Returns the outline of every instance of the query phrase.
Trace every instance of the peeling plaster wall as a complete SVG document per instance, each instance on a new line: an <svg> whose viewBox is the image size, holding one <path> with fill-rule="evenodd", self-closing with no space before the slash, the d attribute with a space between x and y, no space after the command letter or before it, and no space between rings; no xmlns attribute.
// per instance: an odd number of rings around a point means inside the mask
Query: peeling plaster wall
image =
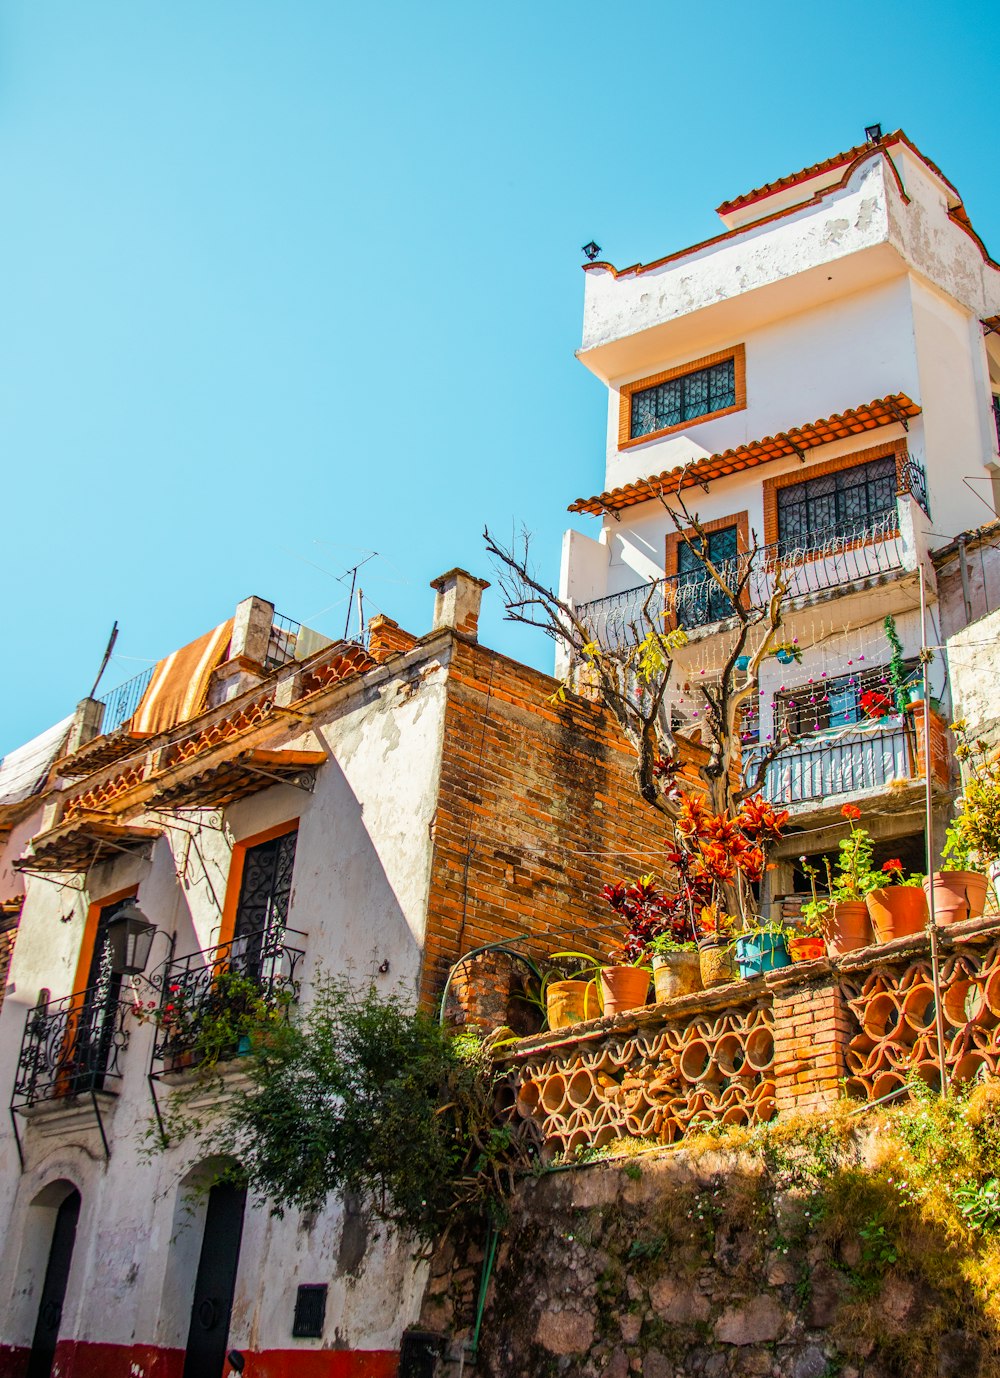
<svg viewBox="0 0 1000 1378"><path fill-rule="evenodd" d="M381 984L416 990L425 927L431 856L430 832L437 799L447 675L447 654L410 656L398 670L371 675L364 691L342 696L310 731L292 726L268 746L329 751L312 794L284 785L266 788L226 809L223 828L180 821L155 842L150 859L123 857L91 869L85 894L32 877L10 977L14 987L0 1015L0 1085L11 1088L27 1012L44 984L55 999L73 991L88 903L137 884L139 905L164 933L176 932L178 957L217 942L233 843L297 818L300 822L288 927L306 932L302 1001L319 971L353 970L361 979L388 960ZM204 1206L185 1186L200 1159L195 1144L184 1143L147 1159L140 1146L152 1113L146 1080L153 1027L132 1025L121 1086L108 1123L113 1155L105 1164L94 1117L85 1110L21 1123L28 1168L21 1175L9 1121L0 1130L0 1230L5 1242L0 1268L0 1336L6 1345L29 1345L53 1220L30 1204L47 1185L60 1178L80 1188L82 1208L61 1333L81 1341L174 1348L185 1346ZM310 1224L293 1213L280 1222L258 1207L247 1211L230 1339L241 1350L289 1349L295 1290L299 1282L328 1282L326 1344L350 1349L394 1351L402 1328L416 1313L424 1273L405 1250L349 1218L350 1247L344 1249L344 1207L336 1201ZM150 967L165 959L166 943L158 936ZM299 1341L303 1353L323 1344ZM159 813L136 821L163 823Z"/></svg>

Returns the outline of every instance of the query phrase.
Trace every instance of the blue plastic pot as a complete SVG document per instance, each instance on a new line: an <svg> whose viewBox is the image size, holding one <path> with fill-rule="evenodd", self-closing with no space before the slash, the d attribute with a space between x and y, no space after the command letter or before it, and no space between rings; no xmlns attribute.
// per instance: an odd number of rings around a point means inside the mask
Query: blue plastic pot
<svg viewBox="0 0 1000 1378"><path fill-rule="evenodd" d="M769 971L785 967L792 964L785 937L779 934L763 933L750 937L743 937L736 940L736 956L742 979L750 979Z"/></svg>
<svg viewBox="0 0 1000 1378"><path fill-rule="evenodd" d="M736 669L741 672L745 672L749 666L751 657L748 655L740 655L735 662Z"/></svg>
<svg viewBox="0 0 1000 1378"><path fill-rule="evenodd" d="M775 657L781 665L789 665L794 662L795 656L793 651L786 649L780 649L775 652Z"/></svg>

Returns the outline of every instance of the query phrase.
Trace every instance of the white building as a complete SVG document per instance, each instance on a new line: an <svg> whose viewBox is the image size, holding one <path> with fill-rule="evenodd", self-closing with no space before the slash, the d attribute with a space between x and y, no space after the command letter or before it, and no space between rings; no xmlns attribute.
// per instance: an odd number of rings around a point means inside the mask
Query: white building
<svg viewBox="0 0 1000 1378"><path fill-rule="evenodd" d="M882 622L891 613L910 665L920 649L919 569L925 570L931 643L940 645L931 549L990 516L996 498L1000 340L993 331L1000 306L1000 271L972 229L957 190L901 131L883 138L876 129L865 144L719 206L724 229L715 238L644 265L587 264L581 360L608 388L604 489L569 508L601 519L594 536L566 532L560 589L602 636L625 637L654 581L692 638L672 700L677 720L696 727L698 675L719 670L726 636L711 596L662 503L682 483L687 506L709 528L712 558L736 561L760 544L751 594L759 601L769 592L768 552L799 553L782 635L799 659L765 661L757 720L747 723L748 756L789 723L801 741L768 769L765 792L814 829L836 817L845 797L871 796L890 817L875 823L924 870L914 734L897 713L872 720L861 707L863 693L884 691L890 649ZM812 834L809 851L831 846L836 831ZM796 883L790 860L776 880L779 891ZM945 696L940 658L933 670L932 694Z"/></svg>

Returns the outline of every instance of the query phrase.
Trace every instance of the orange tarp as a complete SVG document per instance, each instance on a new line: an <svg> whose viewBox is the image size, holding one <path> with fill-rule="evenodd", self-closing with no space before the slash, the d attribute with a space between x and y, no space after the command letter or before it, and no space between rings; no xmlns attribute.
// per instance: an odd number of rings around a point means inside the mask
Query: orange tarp
<svg viewBox="0 0 1000 1378"><path fill-rule="evenodd" d="M143 698L128 725L130 732L135 735L148 735L165 731L196 716L204 707L212 671L226 658L234 623L229 619L211 631L176 651L157 664Z"/></svg>

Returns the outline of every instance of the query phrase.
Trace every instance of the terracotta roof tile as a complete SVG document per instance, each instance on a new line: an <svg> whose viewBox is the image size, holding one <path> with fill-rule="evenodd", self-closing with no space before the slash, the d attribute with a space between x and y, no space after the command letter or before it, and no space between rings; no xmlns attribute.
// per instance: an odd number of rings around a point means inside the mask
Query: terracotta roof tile
<svg viewBox="0 0 1000 1378"><path fill-rule="evenodd" d="M732 448L590 497L577 499L569 506L568 511L597 515L612 512L738 472L777 459L790 457L807 450L916 416L922 409L904 393L899 393L776 434Z"/></svg>

